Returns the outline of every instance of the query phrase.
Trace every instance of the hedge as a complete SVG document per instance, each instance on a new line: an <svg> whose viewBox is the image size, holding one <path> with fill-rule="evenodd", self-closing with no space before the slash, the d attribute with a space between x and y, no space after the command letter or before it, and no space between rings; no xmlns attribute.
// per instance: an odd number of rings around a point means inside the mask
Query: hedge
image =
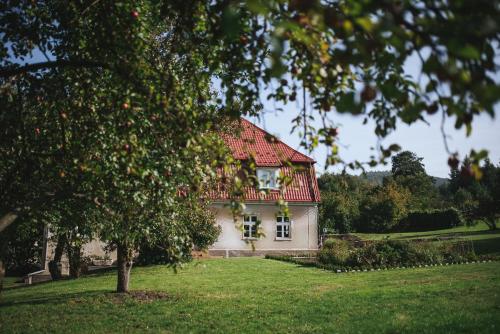
<svg viewBox="0 0 500 334"><path fill-rule="evenodd" d="M377 268L404 266L413 266L427 264L470 261L474 260L477 258L470 242L464 241L431 242L429 241L396 241L392 240L384 241L376 241L365 244L363 247L353 247L347 242L343 240L336 240L332 239L327 241L324 246L320 251L318 255L318 262L325 265L340 267L370 269Z"/></svg>
<svg viewBox="0 0 500 334"><path fill-rule="evenodd" d="M453 227L464 225L464 219L462 216L460 211L454 208L449 208L447 209L437 210L415 211L411 212L396 225L393 229L394 232L415 232L436 230L452 228Z"/></svg>

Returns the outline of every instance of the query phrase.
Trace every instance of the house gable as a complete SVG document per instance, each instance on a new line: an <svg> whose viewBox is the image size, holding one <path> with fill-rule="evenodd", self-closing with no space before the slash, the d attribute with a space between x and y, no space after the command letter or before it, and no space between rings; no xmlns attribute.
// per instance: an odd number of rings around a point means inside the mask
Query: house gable
<svg viewBox="0 0 500 334"><path fill-rule="evenodd" d="M262 191L256 187L246 187L245 192L242 197L246 201L263 201L274 202L282 198L286 201L293 202L316 203L320 201L320 195L314 168L315 161L309 157L297 151L262 129L242 118L239 124L241 130L238 134L228 133L221 134L223 139L235 158L239 160L253 160L257 168L277 168L281 174L291 179L291 183L279 189L269 189ZM210 193L210 198L217 201L228 201L231 196L224 184L219 184Z"/></svg>

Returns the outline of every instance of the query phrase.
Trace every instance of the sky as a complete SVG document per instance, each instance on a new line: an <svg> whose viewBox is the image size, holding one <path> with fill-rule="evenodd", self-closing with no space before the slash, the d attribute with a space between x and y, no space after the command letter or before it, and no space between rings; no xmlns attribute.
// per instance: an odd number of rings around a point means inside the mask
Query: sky
<svg viewBox="0 0 500 334"><path fill-rule="evenodd" d="M449 169L447 162L448 158L440 129L441 119L440 115L434 115L426 119L431 125L420 122L409 125L399 123L395 132L382 140L383 147L393 143L398 143L405 150L409 150L422 157L426 170L429 175L440 177L448 177ZM494 119L487 115L483 115L474 119L472 133L468 138L465 134L465 129L455 130L453 124L453 119L448 119L445 125L446 132L449 137L448 142L451 152L458 151L460 158L472 150L488 149L491 162L500 163L500 122L498 118ZM369 149L376 146L377 138L373 132L374 126L372 122L362 126L363 118L332 113L332 117L339 125L339 155L346 162L357 160L366 162L375 151ZM297 133L290 134L291 121L300 111L299 107L288 105L283 112L263 114L260 119L254 118L248 118L253 122L279 138L292 147L304 153L308 153L299 146L301 139ZM318 147L311 155L316 161L316 171L321 174L325 172L326 147ZM390 160L387 166L382 165L366 169L374 171L390 170ZM342 170L342 166L331 166L326 171L333 172L338 172Z"/></svg>
<svg viewBox="0 0 500 334"><path fill-rule="evenodd" d="M441 130L441 112L431 116L426 116L426 120L429 124L419 121L409 126L401 122L397 124L397 130L382 140L381 144L386 147L393 143L399 144L403 150L410 150L423 159L423 163L428 174L437 177L448 177L450 169L447 163L449 155L446 151ZM448 137L447 141L451 152L458 152L459 158L463 158L472 149L478 150L485 149L489 152L489 159L495 164L500 163L500 105L497 103L495 110L497 117L493 118L486 114L474 117L472 124L473 128L470 137L466 136L465 127L459 130L454 129L455 118L448 118L445 122L445 132ZM325 173L325 162L327 151L325 147L318 147L311 155L299 146L301 139L297 133L289 133L292 127L291 122L300 112L303 105L299 97L295 103L286 105L265 101L264 106L265 113L259 118L247 118L252 122L279 138L292 147L309 155L317 161L316 170L318 174ZM328 117L339 125L339 133L338 140L340 158L347 163L353 161L369 161L370 155L375 154L378 158L378 152L369 149L377 146L377 138L374 133L374 122L369 122L363 126L363 117L336 113L332 110ZM404 67L405 74L417 78L420 73L420 62L416 56L409 58ZM379 165L373 168L365 168L372 171L386 171L391 169L390 158L387 165ZM340 172L344 166L329 166L327 172ZM308 113L316 114L307 103ZM500 76L496 75L495 81L500 84ZM283 108L283 112L273 112L278 108ZM348 171L353 174L358 174L362 171ZM263 96L268 94L264 91Z"/></svg>

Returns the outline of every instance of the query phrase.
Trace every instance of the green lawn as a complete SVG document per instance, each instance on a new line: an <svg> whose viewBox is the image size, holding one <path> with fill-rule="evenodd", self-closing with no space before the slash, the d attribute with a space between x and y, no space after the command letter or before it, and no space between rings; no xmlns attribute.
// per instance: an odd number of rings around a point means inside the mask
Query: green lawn
<svg viewBox="0 0 500 334"><path fill-rule="evenodd" d="M358 233L353 233L364 240L380 240L384 239L399 240L424 239L442 239L465 240L472 240L477 254L481 254L500 255L500 229L492 231L488 229L487 225L481 222L474 226L462 226L454 228L441 230L418 232L394 233L382 233L378 234Z"/></svg>
<svg viewBox="0 0 500 334"><path fill-rule="evenodd" d="M176 274L163 265L133 269L132 290L164 291L168 298L147 302L129 298L120 298L111 292L115 284L115 275L109 273L73 280L54 282L23 288L7 289L0 298L0 333L77 332L146 332L184 333L195 332L241 333L354 333L406 332L421 333L498 333L500 329L500 263L477 264L346 274L336 274L314 268L301 267L293 264L258 258L236 258L207 260L191 263Z"/></svg>
<svg viewBox="0 0 500 334"><path fill-rule="evenodd" d="M17 283L22 279L19 277L5 277L3 283L3 287L5 288L9 288L19 286L21 286L25 283Z"/></svg>

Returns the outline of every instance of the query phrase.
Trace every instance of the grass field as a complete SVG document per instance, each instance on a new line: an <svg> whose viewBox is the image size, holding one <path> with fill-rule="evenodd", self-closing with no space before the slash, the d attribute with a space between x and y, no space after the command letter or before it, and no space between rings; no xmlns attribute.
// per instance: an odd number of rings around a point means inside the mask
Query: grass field
<svg viewBox="0 0 500 334"><path fill-rule="evenodd" d="M162 291L167 297L149 302L114 294L115 277L113 272L72 280L54 282L22 288L7 289L0 298L0 333L81 332L144 332L187 333L191 332L246 333L354 333L406 332L413 333L498 333L500 329L500 264L496 262L478 264L346 274L336 274L314 268L307 268L288 263L257 258L238 258L207 260L191 263L176 274L164 266L134 268L131 286L133 290Z"/></svg>
<svg viewBox="0 0 500 334"><path fill-rule="evenodd" d="M487 225L483 223L478 223L477 225L468 227L467 225L449 229L421 232L391 233L370 234L366 233L355 233L353 234L365 240L381 240L385 239L396 240L427 239L440 239L463 240L471 240L473 243L477 254L500 255L500 229L492 231L488 229Z"/></svg>

